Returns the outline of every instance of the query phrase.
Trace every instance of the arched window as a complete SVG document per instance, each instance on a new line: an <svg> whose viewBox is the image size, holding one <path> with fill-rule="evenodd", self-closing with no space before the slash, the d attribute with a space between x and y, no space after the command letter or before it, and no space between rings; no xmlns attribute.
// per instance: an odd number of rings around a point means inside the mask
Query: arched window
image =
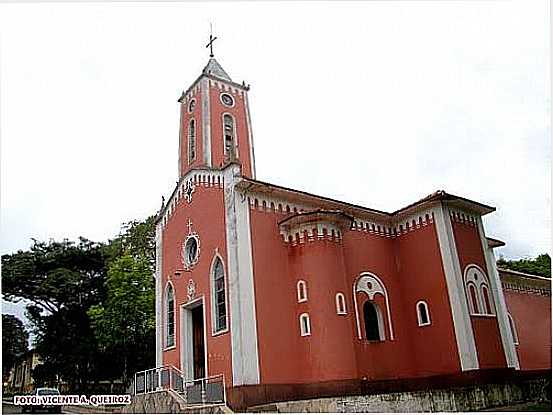
<svg viewBox="0 0 553 415"><path fill-rule="evenodd" d="M224 153L226 157L232 160L236 158L235 150L236 144L235 129L234 120L232 116L226 113L223 117L223 127L224 149Z"/></svg>
<svg viewBox="0 0 553 415"><path fill-rule="evenodd" d="M307 301L307 286L305 281L301 280L299 280L297 284L297 299L298 303L305 302Z"/></svg>
<svg viewBox="0 0 553 415"><path fill-rule="evenodd" d="M379 314L378 305L368 299L364 304L363 308L363 312L365 327L365 335L367 340L372 341L377 341L381 340L381 318Z"/></svg>
<svg viewBox="0 0 553 415"><path fill-rule="evenodd" d="M519 340L518 335L514 321L510 313L507 313L509 321L511 331L513 339L513 341L515 345L519 345Z"/></svg>
<svg viewBox="0 0 553 415"><path fill-rule="evenodd" d="M225 288L225 281L223 264L220 258L216 257L212 270L212 320L214 333L218 333L227 329L226 295Z"/></svg>
<svg viewBox="0 0 553 415"><path fill-rule="evenodd" d="M189 164L193 162L195 160L196 156L196 127L195 120L191 119L189 124L188 137L188 152Z"/></svg>
<svg viewBox="0 0 553 415"><path fill-rule="evenodd" d="M431 324L430 316L428 306L426 302L422 300L418 302L416 306L418 323L419 326L426 326Z"/></svg>
<svg viewBox="0 0 553 415"><path fill-rule="evenodd" d="M171 284L168 284L166 290L166 326L165 347L173 347L175 344L175 314L174 303L175 301L173 287Z"/></svg>
<svg viewBox="0 0 553 415"><path fill-rule="evenodd" d="M489 282L488 278L481 268L474 264L470 264L465 269L464 276L467 299L469 306L470 314L475 315L480 315L491 316L495 315L493 298L491 295Z"/></svg>
<svg viewBox="0 0 553 415"><path fill-rule="evenodd" d="M493 313L490 301L489 292L487 286L484 284L482 284L481 289L484 310L486 315L493 315Z"/></svg>
<svg viewBox="0 0 553 415"><path fill-rule="evenodd" d="M471 313L474 314L480 314L480 310L479 306L478 297L474 284L469 284L468 286L470 301L471 309Z"/></svg>
<svg viewBox="0 0 553 415"><path fill-rule="evenodd" d="M336 306L337 314L340 315L344 315L347 313L346 310L345 298L343 293L337 293L336 296Z"/></svg>
<svg viewBox="0 0 553 415"><path fill-rule="evenodd" d="M306 313L302 313L304 314L301 314L299 319L300 327L300 332L301 336L308 336L311 334L310 321L309 315Z"/></svg>

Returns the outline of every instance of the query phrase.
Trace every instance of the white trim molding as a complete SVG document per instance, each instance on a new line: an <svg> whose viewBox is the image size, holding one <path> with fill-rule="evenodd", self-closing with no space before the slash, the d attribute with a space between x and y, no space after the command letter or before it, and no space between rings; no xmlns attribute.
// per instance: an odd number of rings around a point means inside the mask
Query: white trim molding
<svg viewBox="0 0 553 415"><path fill-rule="evenodd" d="M336 307L336 311L338 315L347 315L347 308L344 294L340 292L338 292L335 297Z"/></svg>
<svg viewBox="0 0 553 415"><path fill-rule="evenodd" d="M161 367L163 359L162 355L163 345L163 311L162 303L163 299L162 270L162 253L163 227L161 223L162 222L156 223L155 238L156 267L155 270L155 304L156 326L156 352L155 359L156 367Z"/></svg>
<svg viewBox="0 0 553 415"><path fill-rule="evenodd" d="M448 209L442 202L434 209L434 217L448 294L453 321L454 328L461 369L463 371L478 369L479 365L473 330L465 294L463 279L450 216Z"/></svg>
<svg viewBox="0 0 553 415"><path fill-rule="evenodd" d="M496 264L495 256L492 248L488 246L481 217L476 218L477 227L486 264L487 273L489 277L490 291L495 303L497 319L503 347L508 368L512 367L519 370L520 366L512 334L510 328L507 313L507 308L501 283Z"/></svg>
<svg viewBox="0 0 553 415"><path fill-rule="evenodd" d="M311 335L311 331L310 318L308 313L303 313L299 316L300 334L303 337L309 336Z"/></svg>
<svg viewBox="0 0 553 415"><path fill-rule="evenodd" d="M307 289L307 283L303 280L299 280L296 285L297 291L297 302L300 303L307 302L308 298Z"/></svg>
<svg viewBox="0 0 553 415"><path fill-rule="evenodd" d="M208 373L207 326L206 313L206 305L204 296L200 296L184 304L180 304L178 308L182 318L180 318L180 337L179 341L180 349L181 372L185 375L185 380L192 380L195 378L194 373L193 345L193 333L192 310L198 307L202 307L203 320L204 350L205 377Z"/></svg>
<svg viewBox="0 0 553 415"><path fill-rule="evenodd" d="M250 210L245 194L238 191L235 186L240 177L240 167L232 162L224 171L224 190L228 280L229 284L229 303L232 358L233 386L259 384L260 380L259 359L254 282L250 219Z"/></svg>
<svg viewBox="0 0 553 415"><path fill-rule="evenodd" d="M353 296L357 327L358 339L362 339L358 306L357 301L357 293L360 292L367 294L369 301L373 301L376 294L384 295L390 336L390 340L394 341L394 335L391 317L388 294L385 286L379 277L372 273L368 272L362 272L357 278L354 283L353 290ZM383 324L379 324L380 336L381 340L385 340L386 336L383 330L384 326ZM379 307L375 307L378 314L380 311ZM382 320L381 314L379 314L379 319Z"/></svg>
<svg viewBox="0 0 553 415"><path fill-rule="evenodd" d="M175 289L173 284L169 279L165 285L164 294L164 303L163 312L164 316L163 335L163 342L164 350L168 350L174 348L176 345L176 333L177 319L176 294ZM173 333L172 342L173 343L169 344L169 323L168 319L169 309L168 305L169 293L169 288L171 289L172 299L173 326Z"/></svg>
<svg viewBox="0 0 553 415"><path fill-rule="evenodd" d="M201 79L201 99L202 103L201 107L202 115L202 137L203 145L202 147L204 164L208 167L212 167L211 140L211 122L210 99L210 93L209 82L207 78Z"/></svg>
<svg viewBox="0 0 553 415"><path fill-rule="evenodd" d="M250 114L248 94L244 91L244 102L246 113L246 119L248 134L247 133L248 138L248 142L250 153L250 159L252 178L254 179L256 178L255 157L254 149L253 136L251 120Z"/></svg>
<svg viewBox="0 0 553 415"><path fill-rule="evenodd" d="M416 309L418 325L420 327L422 327L431 325L431 319L428 305L425 300L421 300L416 303ZM425 322L421 313L421 305L424 308L426 316L426 320Z"/></svg>
<svg viewBox="0 0 553 415"><path fill-rule="evenodd" d="M518 334L516 327L516 325L512 316L510 313L507 313L510 325L512 337L513 337L514 345L519 345L519 341Z"/></svg>
<svg viewBox="0 0 553 415"><path fill-rule="evenodd" d="M491 295L489 280L484 271L477 264L470 264L465 267L464 274L464 280L467 299L469 306L470 315L481 316L495 316L495 308L494 301ZM473 307L469 286L473 286L476 297L477 309ZM484 288L487 292L487 295L484 294ZM488 311L487 309L488 304L490 309ZM486 303L486 297L488 301Z"/></svg>

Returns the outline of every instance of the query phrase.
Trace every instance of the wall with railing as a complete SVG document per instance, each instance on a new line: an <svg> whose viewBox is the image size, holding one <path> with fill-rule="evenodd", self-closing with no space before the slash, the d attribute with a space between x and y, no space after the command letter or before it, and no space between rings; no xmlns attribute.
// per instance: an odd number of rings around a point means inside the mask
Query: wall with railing
<svg viewBox="0 0 553 415"><path fill-rule="evenodd" d="M226 404L226 397L224 379L224 375L217 375L199 379L187 380L179 369L171 365L166 365L160 367L138 372L135 375L133 389L134 395L138 395L170 390L176 392L183 400L186 405L207 405Z"/></svg>

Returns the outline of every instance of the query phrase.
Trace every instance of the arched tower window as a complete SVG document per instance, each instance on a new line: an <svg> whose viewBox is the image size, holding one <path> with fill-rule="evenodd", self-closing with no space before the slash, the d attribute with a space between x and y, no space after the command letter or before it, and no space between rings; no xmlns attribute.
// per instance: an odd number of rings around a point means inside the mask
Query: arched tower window
<svg viewBox="0 0 553 415"><path fill-rule="evenodd" d="M338 315L344 315L347 313L346 310L345 298L343 293L337 293L336 296L336 310Z"/></svg>
<svg viewBox="0 0 553 415"><path fill-rule="evenodd" d="M309 315L306 313L302 313L304 314L301 314L299 319L300 327L300 332L301 336L310 336L311 332Z"/></svg>
<svg viewBox="0 0 553 415"><path fill-rule="evenodd" d="M169 283L166 289L166 314L165 347L173 347L175 344L175 311L174 306L175 300L173 286Z"/></svg>
<svg viewBox="0 0 553 415"><path fill-rule="evenodd" d="M307 286L305 281L303 280L299 280L297 284L297 299L298 303L305 302L307 301Z"/></svg>
<svg viewBox="0 0 553 415"><path fill-rule="evenodd" d="M372 341L376 340L377 341L381 340L381 319L379 313L378 305L368 299L364 304L363 308L363 312L365 329L365 336L367 340Z"/></svg>
<svg viewBox="0 0 553 415"><path fill-rule="evenodd" d="M418 302L416 306L418 323L419 326L426 326L431 324L429 311L428 306L426 302L422 300Z"/></svg>
<svg viewBox="0 0 553 415"><path fill-rule="evenodd" d="M216 257L212 270L212 320L214 333L218 333L227 329L226 295L224 269L223 264L220 258Z"/></svg>
<svg viewBox="0 0 553 415"><path fill-rule="evenodd" d="M195 160L196 156L196 124L194 119L191 119L189 124L188 135L188 156L189 164L193 162Z"/></svg>
<svg viewBox="0 0 553 415"><path fill-rule="evenodd" d="M224 149L224 153L227 159L233 160L236 159L236 148L235 125L234 118L228 114L223 115L223 129Z"/></svg>

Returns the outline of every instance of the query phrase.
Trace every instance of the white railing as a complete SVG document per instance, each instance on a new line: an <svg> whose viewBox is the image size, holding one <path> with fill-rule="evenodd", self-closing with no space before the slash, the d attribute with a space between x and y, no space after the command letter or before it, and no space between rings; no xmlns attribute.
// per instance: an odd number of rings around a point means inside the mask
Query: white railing
<svg viewBox="0 0 553 415"><path fill-rule="evenodd" d="M224 374L213 376L184 382L184 391L182 394L187 404L192 405L221 404L226 404L226 393L224 379Z"/></svg>
<svg viewBox="0 0 553 415"><path fill-rule="evenodd" d="M183 392L183 384L184 378L182 372L171 364L138 372L135 374L134 383L134 393L135 395L155 392L163 390L171 389L179 392Z"/></svg>
<svg viewBox="0 0 553 415"><path fill-rule="evenodd" d="M192 380L186 380L182 372L172 365L167 365L138 372L135 374L133 387L134 395L139 395L157 392L167 390L172 390L178 393L182 397L186 404L193 405L203 405L226 404L226 395L224 378L223 374Z"/></svg>

